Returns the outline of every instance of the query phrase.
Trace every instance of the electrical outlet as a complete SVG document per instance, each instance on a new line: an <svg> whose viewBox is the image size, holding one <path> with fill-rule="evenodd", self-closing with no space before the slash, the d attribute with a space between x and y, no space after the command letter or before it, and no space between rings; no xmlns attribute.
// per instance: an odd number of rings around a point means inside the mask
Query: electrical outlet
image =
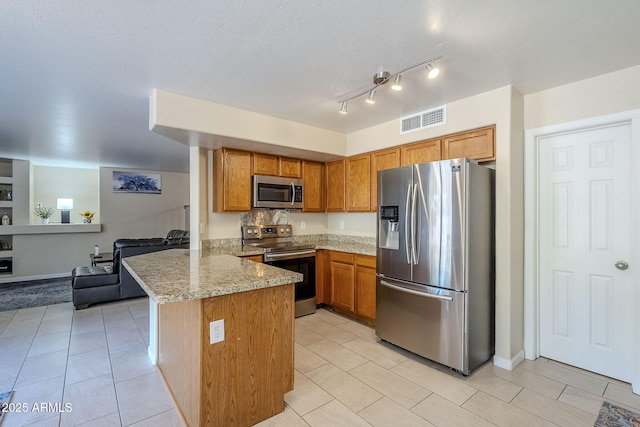
<svg viewBox="0 0 640 427"><path fill-rule="evenodd" d="M199 226L199 232L200 234L204 234L205 232L205 225L204 223L200 223Z"/></svg>
<svg viewBox="0 0 640 427"><path fill-rule="evenodd" d="M306 221L301 221L300 226L301 229L306 229Z"/></svg>
<svg viewBox="0 0 640 427"><path fill-rule="evenodd" d="M210 344L212 344L224 341L224 319L220 319L212 322L210 322Z"/></svg>
<svg viewBox="0 0 640 427"><path fill-rule="evenodd" d="M339 226L340 230L344 230L345 226L345 225L344 221L340 221Z"/></svg>

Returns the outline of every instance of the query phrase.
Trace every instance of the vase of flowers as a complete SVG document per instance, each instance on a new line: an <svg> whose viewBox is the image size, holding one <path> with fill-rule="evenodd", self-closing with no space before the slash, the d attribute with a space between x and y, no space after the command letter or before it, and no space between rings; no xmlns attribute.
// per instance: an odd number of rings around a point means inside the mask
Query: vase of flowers
<svg viewBox="0 0 640 427"><path fill-rule="evenodd" d="M83 216L83 223L91 223L94 215L95 214L89 211L85 211L79 214L82 216Z"/></svg>
<svg viewBox="0 0 640 427"><path fill-rule="evenodd" d="M40 218L41 218L41 223L44 224L49 224L50 218L53 214L55 211L55 209L51 207L38 206L35 210L35 214Z"/></svg>

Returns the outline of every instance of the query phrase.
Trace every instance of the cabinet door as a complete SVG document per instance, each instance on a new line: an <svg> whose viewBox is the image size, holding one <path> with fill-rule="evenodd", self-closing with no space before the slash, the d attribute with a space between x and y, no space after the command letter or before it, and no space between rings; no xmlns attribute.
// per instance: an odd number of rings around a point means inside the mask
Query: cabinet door
<svg viewBox="0 0 640 427"><path fill-rule="evenodd" d="M433 139L405 145L401 147L401 165L403 166L441 160L441 139Z"/></svg>
<svg viewBox="0 0 640 427"><path fill-rule="evenodd" d="M376 152L371 154L371 182L370 187L371 199L371 211L375 212L377 209L377 171L401 166L400 165L400 148L393 148Z"/></svg>
<svg viewBox="0 0 640 427"><path fill-rule="evenodd" d="M253 153L253 174L263 175L278 176L279 161L278 157L266 154L260 153Z"/></svg>
<svg viewBox="0 0 640 427"><path fill-rule="evenodd" d="M251 210L251 153L222 148L214 151L214 189L215 193L214 198L214 210L218 212L229 211L247 211Z"/></svg>
<svg viewBox="0 0 640 427"><path fill-rule="evenodd" d="M354 284L355 276L354 265L336 261L332 259L330 264L331 280L331 305L340 308L353 312L354 310Z"/></svg>
<svg viewBox="0 0 640 427"><path fill-rule="evenodd" d="M367 212L371 210L370 195L371 197L370 186L371 181L370 166L370 155L362 155L348 158L346 162L346 178L345 182L347 197L347 212Z"/></svg>
<svg viewBox="0 0 640 427"><path fill-rule="evenodd" d="M495 160L495 127L492 126L487 128L479 129L449 136L443 139L442 150L443 159L466 157L480 161Z"/></svg>
<svg viewBox="0 0 640 427"><path fill-rule="evenodd" d="M375 321L376 313L376 280L375 257L369 256L356 255L355 284L355 313L363 317L372 322Z"/></svg>
<svg viewBox="0 0 640 427"><path fill-rule="evenodd" d="M299 159L295 159L280 157L279 160L279 176L285 177L296 178L301 178L301 162Z"/></svg>
<svg viewBox="0 0 640 427"><path fill-rule="evenodd" d="M326 212L345 212L345 160L340 160L326 164L326 179L327 183L326 188Z"/></svg>
<svg viewBox="0 0 640 427"><path fill-rule="evenodd" d="M303 200L304 204L303 209L304 212L324 212L324 193L323 168L323 164L315 162L303 161L302 164L302 176L304 189Z"/></svg>
<svg viewBox="0 0 640 427"><path fill-rule="evenodd" d="M331 299L330 263L329 251L325 250L316 250L316 304L330 304Z"/></svg>

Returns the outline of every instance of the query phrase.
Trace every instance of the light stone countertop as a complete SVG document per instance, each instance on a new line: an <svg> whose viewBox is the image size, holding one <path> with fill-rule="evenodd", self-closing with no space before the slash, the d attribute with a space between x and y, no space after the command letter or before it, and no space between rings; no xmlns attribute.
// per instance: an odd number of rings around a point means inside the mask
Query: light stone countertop
<svg viewBox="0 0 640 427"><path fill-rule="evenodd" d="M179 249L161 251L124 258L123 264L154 302L159 304L179 302L212 297L293 283L303 281L303 274L243 259L230 255L204 254L197 250Z"/></svg>
<svg viewBox="0 0 640 427"><path fill-rule="evenodd" d="M316 243L316 249L323 249L357 254L364 255L372 256L376 257L376 245L374 244L351 242L343 242L331 240L324 240Z"/></svg>

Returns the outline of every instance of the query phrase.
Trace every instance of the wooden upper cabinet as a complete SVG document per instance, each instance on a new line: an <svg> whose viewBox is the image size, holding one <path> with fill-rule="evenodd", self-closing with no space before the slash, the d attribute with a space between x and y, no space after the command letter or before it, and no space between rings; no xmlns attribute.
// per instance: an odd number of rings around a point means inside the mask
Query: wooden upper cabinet
<svg viewBox="0 0 640 427"><path fill-rule="evenodd" d="M442 158L446 159L464 157L480 161L495 160L495 126L478 129L448 136L443 139L442 148Z"/></svg>
<svg viewBox="0 0 640 427"><path fill-rule="evenodd" d="M324 165L318 162L302 161L303 197L303 212L324 212L324 192L323 171Z"/></svg>
<svg viewBox="0 0 640 427"><path fill-rule="evenodd" d="M231 211L247 211L251 210L251 152L246 152L222 148L214 151L214 211L218 212Z"/></svg>
<svg viewBox="0 0 640 427"><path fill-rule="evenodd" d="M370 186L371 196L371 211L377 211L377 172L381 170L393 168L400 166L400 148L392 148L375 152L371 154L371 182Z"/></svg>
<svg viewBox="0 0 640 427"><path fill-rule="evenodd" d="M279 160L279 176L283 177L298 178L302 177L302 172L301 161L298 159L294 159L290 158L280 157Z"/></svg>
<svg viewBox="0 0 640 427"><path fill-rule="evenodd" d="M302 174L301 169L301 160L297 159L282 157L261 153L253 153L253 173L259 175L279 176L293 178L301 178Z"/></svg>
<svg viewBox="0 0 640 427"><path fill-rule="evenodd" d="M401 165L403 166L440 160L442 159L441 152L441 139L433 139L431 140L427 140L401 146Z"/></svg>
<svg viewBox="0 0 640 427"><path fill-rule="evenodd" d="M259 175L263 175L278 176L279 168L279 158L276 156L260 153L253 153L253 173Z"/></svg>
<svg viewBox="0 0 640 427"><path fill-rule="evenodd" d="M366 154L347 158L346 166L346 178L345 182L347 198L347 205L346 210L349 212L367 212L371 210L370 190L371 178L370 155Z"/></svg>
<svg viewBox="0 0 640 427"><path fill-rule="evenodd" d="M345 212L345 159L326 163L326 212Z"/></svg>

